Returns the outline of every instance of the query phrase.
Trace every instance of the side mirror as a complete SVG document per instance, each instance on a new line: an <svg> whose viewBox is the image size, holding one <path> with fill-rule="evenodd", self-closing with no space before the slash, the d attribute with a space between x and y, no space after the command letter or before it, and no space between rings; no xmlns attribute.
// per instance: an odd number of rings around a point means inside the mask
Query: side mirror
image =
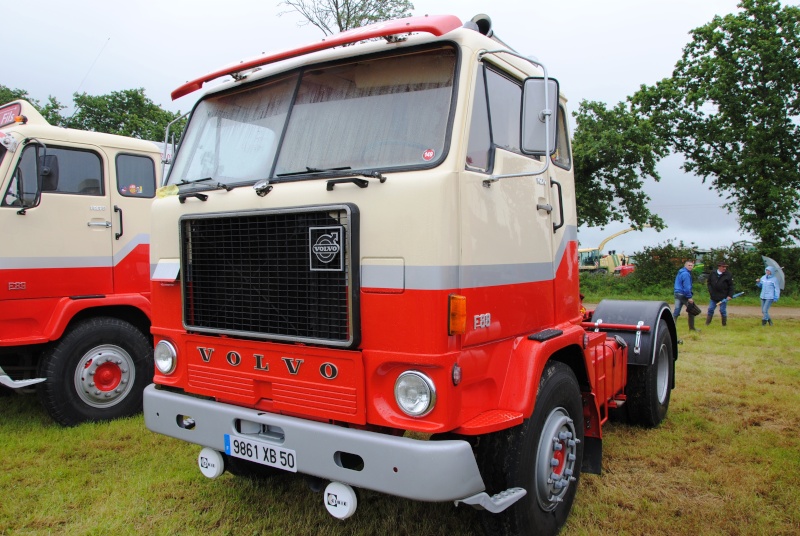
<svg viewBox="0 0 800 536"><path fill-rule="evenodd" d="M521 133L522 147L522 152L526 154L543 155L548 151L551 156L556 150L556 121L558 105L559 87L557 80L548 77L546 85L544 78L533 77L525 80L523 84ZM546 117L549 112L549 119Z"/></svg>
<svg viewBox="0 0 800 536"><path fill-rule="evenodd" d="M38 157L37 176L39 191L55 191L58 189L59 175L59 169L57 155L45 155Z"/></svg>

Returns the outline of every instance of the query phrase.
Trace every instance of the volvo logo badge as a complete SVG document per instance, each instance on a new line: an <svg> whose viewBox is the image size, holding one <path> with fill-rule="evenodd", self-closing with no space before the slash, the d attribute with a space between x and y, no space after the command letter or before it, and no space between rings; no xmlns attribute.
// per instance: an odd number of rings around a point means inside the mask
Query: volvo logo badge
<svg viewBox="0 0 800 536"><path fill-rule="evenodd" d="M341 225L331 227L309 227L309 233L310 255L310 271L343 271L344 266L343 259L343 243L344 229Z"/></svg>

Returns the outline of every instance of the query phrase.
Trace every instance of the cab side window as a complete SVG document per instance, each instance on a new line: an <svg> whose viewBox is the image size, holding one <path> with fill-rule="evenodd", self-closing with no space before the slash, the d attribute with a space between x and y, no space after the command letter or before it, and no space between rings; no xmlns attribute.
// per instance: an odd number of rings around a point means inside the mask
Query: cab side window
<svg viewBox="0 0 800 536"><path fill-rule="evenodd" d="M466 159L466 169L485 171L490 170L490 158L492 141L489 121L484 69L481 65L478 70L470 128Z"/></svg>
<svg viewBox="0 0 800 536"><path fill-rule="evenodd" d="M12 176L11 180L2 200L2 206L10 206L19 207L23 205L29 206L32 204L35 197L37 185L36 168L36 151L34 146L28 146L23 152Z"/></svg>
<svg viewBox="0 0 800 536"><path fill-rule="evenodd" d="M59 175L57 183L43 183L43 193L50 193L71 194L93 196L101 196L105 194L101 159L97 154L90 151L47 147L46 155L53 155L58 159ZM32 148L28 147L26 151Z"/></svg>
<svg viewBox="0 0 800 536"><path fill-rule="evenodd" d="M557 116L557 129L556 152L552 155L552 160L554 164L562 168L567 169L571 169L571 154L567 126L566 113L563 106L559 106Z"/></svg>
<svg viewBox="0 0 800 536"><path fill-rule="evenodd" d="M50 193L95 196L104 196L102 165L100 157L95 153L87 151L62 148L38 146L30 143L24 149L2 201L3 206L20 206L18 183L22 185L21 193L26 205L31 205L36 194L37 182L36 174L37 168L36 163L37 151L40 159L46 154L58 168L58 173L44 178L42 182L42 193Z"/></svg>
<svg viewBox="0 0 800 536"><path fill-rule="evenodd" d="M488 172L492 165L492 150L498 147L521 155L521 109L522 89L521 82L490 67L484 65L479 68L476 84L466 159L466 169Z"/></svg>
<svg viewBox="0 0 800 536"><path fill-rule="evenodd" d="M127 197L153 198L155 194L156 182L155 167L155 163L151 158L138 155L119 154L116 159L117 187L120 194Z"/></svg>
<svg viewBox="0 0 800 536"><path fill-rule="evenodd" d="M493 145L513 152L520 153L521 117L521 103L522 89L520 83L493 70L487 68L485 73L492 135Z"/></svg>

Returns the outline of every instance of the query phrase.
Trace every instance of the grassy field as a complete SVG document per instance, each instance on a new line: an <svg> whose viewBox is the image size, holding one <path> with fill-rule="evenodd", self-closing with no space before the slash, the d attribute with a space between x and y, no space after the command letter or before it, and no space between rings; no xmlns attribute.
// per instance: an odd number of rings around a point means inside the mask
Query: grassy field
<svg viewBox="0 0 800 536"><path fill-rule="evenodd" d="M762 535L800 535L800 352L797 347L800 320L779 321L773 328L762 328L757 318L735 318L724 329L716 322L698 334L685 332L685 320L679 323L679 335L683 340L676 369L677 381L667 419L658 429L646 430L610 423L604 430L604 474L583 476L571 516L562 535ZM358 513L342 523L326 514L321 494L310 491L301 478L289 475L258 482L225 475L212 481L202 477L195 463L198 448L146 431L141 417L103 424L64 429L51 422L33 396L12 395L1 398L0 429L0 534L93 534L448 535L480 534L476 512L462 506L417 503L369 492L360 493Z"/></svg>

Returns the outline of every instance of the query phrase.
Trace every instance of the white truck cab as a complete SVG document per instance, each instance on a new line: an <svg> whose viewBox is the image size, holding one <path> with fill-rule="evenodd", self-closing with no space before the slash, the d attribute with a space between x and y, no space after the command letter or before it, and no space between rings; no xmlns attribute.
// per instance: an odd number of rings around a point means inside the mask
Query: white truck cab
<svg viewBox="0 0 800 536"><path fill-rule="evenodd" d="M119 136L57 127L49 124L30 103L19 100L0 107L0 385L17 390L35 386L45 407L57 422L67 425L128 415L141 410L141 390L151 380L152 354L149 331L150 321L149 278L150 206L161 177L161 153L156 143Z"/></svg>

